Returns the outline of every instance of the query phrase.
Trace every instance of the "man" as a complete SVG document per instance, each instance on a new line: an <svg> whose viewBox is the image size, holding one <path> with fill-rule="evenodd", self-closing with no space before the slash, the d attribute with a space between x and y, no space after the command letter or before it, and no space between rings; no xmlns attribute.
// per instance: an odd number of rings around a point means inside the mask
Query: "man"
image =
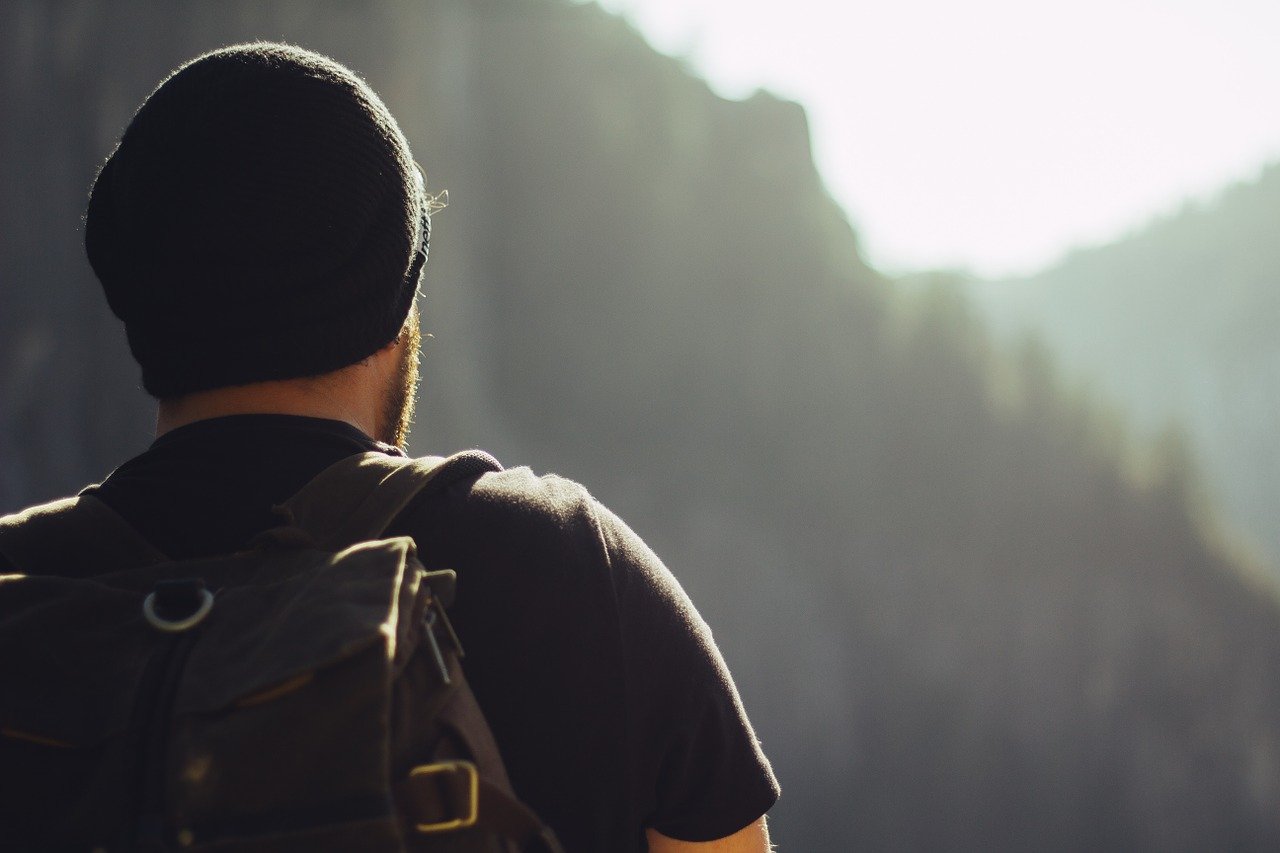
<svg viewBox="0 0 1280 853"><path fill-rule="evenodd" d="M403 135L379 98L349 70L319 55L286 45L253 43L200 56L173 74L144 102L95 182L86 217L85 248L112 310L123 322L146 389L159 400L156 442L89 490L172 560L232 553L278 522L271 511L336 460L369 450L401 455L412 413L417 377L419 319L415 298L427 254L430 202ZM413 536L426 566L458 570L458 601L450 616L467 652L466 673L494 733L517 795L551 825L569 851L760 851L769 849L764 817L778 792L710 633L669 572L630 530L574 483L516 468L459 482L438 500L408 507L388 533ZM0 555L0 572L23 570L17 565Z"/></svg>

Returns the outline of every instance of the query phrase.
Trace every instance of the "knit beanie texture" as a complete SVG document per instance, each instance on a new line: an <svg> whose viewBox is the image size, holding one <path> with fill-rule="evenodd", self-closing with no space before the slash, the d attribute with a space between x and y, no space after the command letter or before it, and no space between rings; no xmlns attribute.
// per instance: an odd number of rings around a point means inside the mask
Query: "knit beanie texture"
<svg viewBox="0 0 1280 853"><path fill-rule="evenodd" d="M174 72L144 101L94 183L85 220L85 250L113 311L123 322L147 392L161 399L213 388L324 374L362 360L395 339L411 307L426 257L429 229L423 186L403 134L379 97L350 70L319 54L283 44L256 43L225 48L199 57Z"/></svg>

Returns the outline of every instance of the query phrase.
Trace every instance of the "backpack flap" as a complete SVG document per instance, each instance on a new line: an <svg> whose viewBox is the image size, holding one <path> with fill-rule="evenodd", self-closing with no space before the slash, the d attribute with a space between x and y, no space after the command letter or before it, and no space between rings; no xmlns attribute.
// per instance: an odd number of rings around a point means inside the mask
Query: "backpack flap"
<svg viewBox="0 0 1280 853"><path fill-rule="evenodd" d="M391 679L413 647L426 601L410 539L399 538L363 543L335 555L311 550L296 553L315 562L309 569L281 582L230 587L221 591L199 642L193 646L176 699L167 765L169 817L189 846L216 843L219 849L249 849L269 838L301 848L348 844L357 835L359 849L399 849L397 824L387 786Z"/></svg>
<svg viewBox="0 0 1280 853"><path fill-rule="evenodd" d="M390 666L415 605L420 579L411 562L415 546L410 538L400 537L362 543L335 554L313 550L269 551L240 555L247 562L270 562L271 572L245 583L220 589L200 641L193 647L175 706L176 713L205 713L229 708L323 667L337 664L376 646ZM185 573L199 572L199 564L185 564Z"/></svg>

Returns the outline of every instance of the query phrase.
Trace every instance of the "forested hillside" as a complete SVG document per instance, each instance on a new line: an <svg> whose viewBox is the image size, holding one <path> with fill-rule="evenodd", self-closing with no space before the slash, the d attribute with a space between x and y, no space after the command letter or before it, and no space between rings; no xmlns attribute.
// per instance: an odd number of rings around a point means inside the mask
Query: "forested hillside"
<svg viewBox="0 0 1280 853"><path fill-rule="evenodd" d="M1172 426L1182 429L1204 472L1206 491L1238 534L1242 532L1279 584L1280 575L1280 432L1280 289L1280 165L1272 165L1255 179L1229 188L1210 200L1192 203L1113 244L1075 252L1053 268L1027 279L977 284L974 288L996 324L1015 335L1028 329L1046 338L1072 375L1110 399L1130 417L1140 434L1148 437Z"/></svg>
<svg viewBox="0 0 1280 853"><path fill-rule="evenodd" d="M1273 595L1250 586L1202 537L1187 508L1188 470L1173 464L1157 479L1136 485L1096 418L1063 393L1050 357L1032 344L1017 361L996 354L971 306L945 286L906 300L858 255L856 236L814 172L803 110L765 94L729 103L598 8L538 0L13 4L0 5L4 156L0 158L0 510L71 490L147 444L151 411L79 247L79 220L92 174L137 104L170 67L207 48L256 37L285 38L328 53L362 72L398 115L433 188L450 190L450 205L435 222L424 309L429 332L417 453L483 445L507 461L582 479L663 555L711 623L785 790L773 826L785 850L1271 850L1280 842L1280 610Z"/></svg>

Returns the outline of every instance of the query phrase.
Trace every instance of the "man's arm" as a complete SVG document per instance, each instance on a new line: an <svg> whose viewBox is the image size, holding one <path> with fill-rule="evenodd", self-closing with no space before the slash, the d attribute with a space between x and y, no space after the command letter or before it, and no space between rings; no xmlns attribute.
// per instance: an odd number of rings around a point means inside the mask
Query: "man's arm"
<svg viewBox="0 0 1280 853"><path fill-rule="evenodd" d="M766 818L762 815L758 820L729 836L706 842L689 842L670 838L651 828L646 830L650 853L768 853L772 848L769 841Z"/></svg>

